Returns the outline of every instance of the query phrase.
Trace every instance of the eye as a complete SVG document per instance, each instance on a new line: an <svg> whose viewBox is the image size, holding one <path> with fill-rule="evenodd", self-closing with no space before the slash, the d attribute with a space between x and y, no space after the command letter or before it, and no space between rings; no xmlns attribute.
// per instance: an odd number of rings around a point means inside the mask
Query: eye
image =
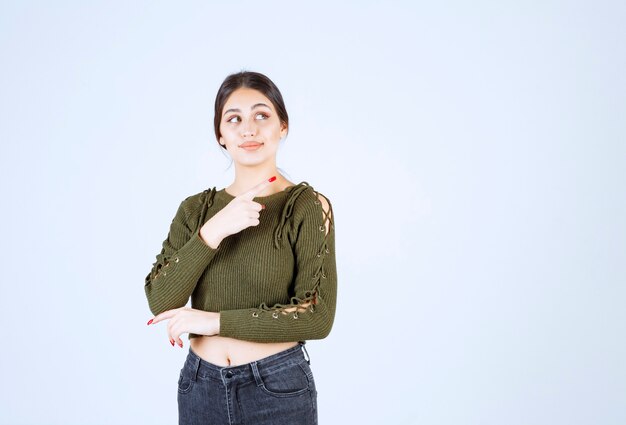
<svg viewBox="0 0 626 425"><path fill-rule="evenodd" d="M260 112L256 114L257 118L258 116L262 116L264 120L265 119L269 118L269 116L267 114Z"/></svg>
<svg viewBox="0 0 626 425"><path fill-rule="evenodd" d="M232 120L236 118L239 119L239 118L238 116L234 116L232 117L226 121L229 122L233 122Z"/></svg>

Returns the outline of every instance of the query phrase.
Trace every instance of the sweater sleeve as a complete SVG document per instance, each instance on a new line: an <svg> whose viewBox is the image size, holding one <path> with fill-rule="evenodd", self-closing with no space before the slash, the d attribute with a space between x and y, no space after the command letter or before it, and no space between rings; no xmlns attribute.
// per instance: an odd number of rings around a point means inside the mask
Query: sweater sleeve
<svg viewBox="0 0 626 425"><path fill-rule="evenodd" d="M296 273L294 279L294 295L289 304L277 304L270 308L263 304L257 308L220 311L220 335L245 340L260 342L277 342L300 341L314 339L323 339L329 335L334 321L336 303L337 283L334 222L331 205L327 198L316 192L316 197L307 196L303 202L303 217L297 224L297 234L294 246ZM323 203L329 208L324 210Z"/></svg>
<svg viewBox="0 0 626 425"><path fill-rule="evenodd" d="M218 250L210 247L201 239L199 232L200 226L190 226L189 214L186 207L186 201L191 197L187 197L180 205L171 223L168 235L162 245L162 250L157 256L151 270L145 278L145 283L144 287L150 310L155 315L168 310L185 306L200 277Z"/></svg>

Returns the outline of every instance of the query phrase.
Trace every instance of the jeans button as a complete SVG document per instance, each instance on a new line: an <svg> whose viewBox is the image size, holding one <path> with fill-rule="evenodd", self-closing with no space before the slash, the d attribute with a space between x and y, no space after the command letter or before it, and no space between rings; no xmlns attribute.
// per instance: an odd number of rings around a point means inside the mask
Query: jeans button
<svg viewBox="0 0 626 425"><path fill-rule="evenodd" d="M231 371L227 371L225 374L226 378L232 378L233 374Z"/></svg>

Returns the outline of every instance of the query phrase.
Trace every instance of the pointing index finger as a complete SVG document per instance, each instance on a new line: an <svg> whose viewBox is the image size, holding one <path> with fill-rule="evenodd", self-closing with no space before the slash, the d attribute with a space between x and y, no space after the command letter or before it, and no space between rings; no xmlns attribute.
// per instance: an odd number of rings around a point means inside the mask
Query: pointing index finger
<svg viewBox="0 0 626 425"><path fill-rule="evenodd" d="M240 195L243 198L248 200L252 200L255 196L266 188L272 182L276 180L276 176L273 176L267 180L265 180L255 186L249 190Z"/></svg>

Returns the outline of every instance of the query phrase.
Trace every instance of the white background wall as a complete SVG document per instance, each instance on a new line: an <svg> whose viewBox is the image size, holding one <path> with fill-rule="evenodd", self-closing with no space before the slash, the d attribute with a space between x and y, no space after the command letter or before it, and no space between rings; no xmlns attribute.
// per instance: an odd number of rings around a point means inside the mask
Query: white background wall
<svg viewBox="0 0 626 425"><path fill-rule="evenodd" d="M291 119L291 131L280 151L279 165L293 181L307 181L330 198L335 209L339 284L338 313L330 337L307 344L319 392L320 424L626 424L626 195L626 83L626 6L620 1L328 2L229 1L3 2L0 8L0 99L2 263L0 309L2 327L0 421L4 424L171 424L176 422L176 381L188 348L170 347L163 325L153 329L142 285L181 199L211 186L224 187L233 179L233 169L213 138L212 109L217 88L228 74L244 69L264 72L281 88Z"/></svg>

